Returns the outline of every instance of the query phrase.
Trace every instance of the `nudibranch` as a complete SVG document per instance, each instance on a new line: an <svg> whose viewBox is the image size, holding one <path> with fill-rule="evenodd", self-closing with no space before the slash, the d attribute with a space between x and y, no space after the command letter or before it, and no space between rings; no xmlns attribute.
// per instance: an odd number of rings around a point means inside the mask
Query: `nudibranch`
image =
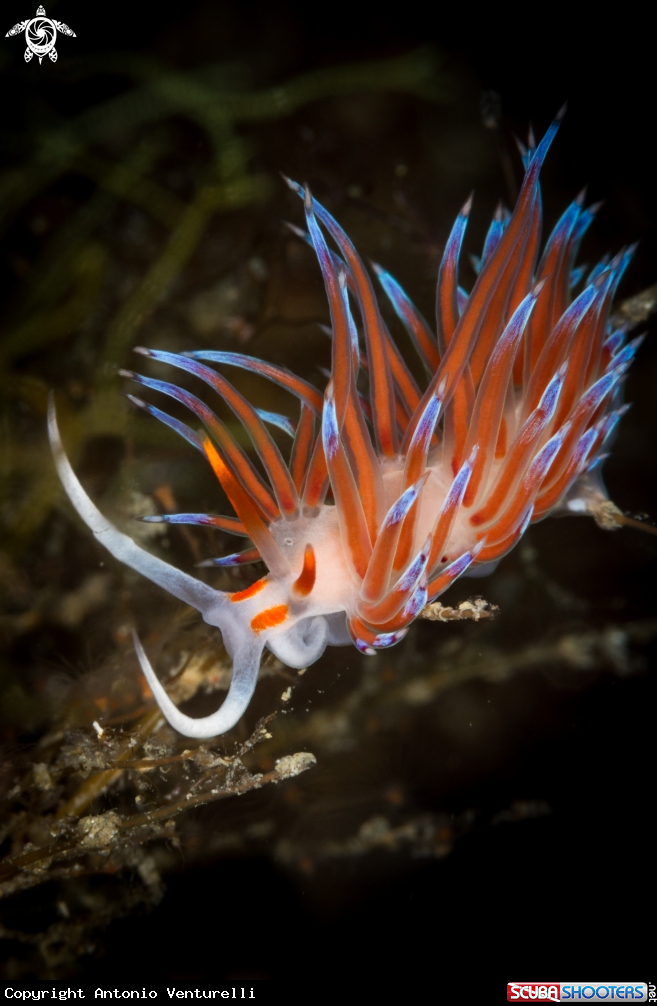
<svg viewBox="0 0 657 1006"><path fill-rule="evenodd" d="M499 209L489 227L472 292L467 294L458 283L458 259L472 201L465 203L447 240L437 282L435 334L394 278L376 264L372 272L412 340L427 373L426 387L419 387L383 320L370 274L341 226L307 189L287 180L305 205L305 240L314 248L325 285L331 315L332 367L324 393L284 368L247 355L205 350L180 354L140 348L136 352L189 373L220 396L246 428L267 477L267 482L215 413L201 399L174 384L124 371L124 376L187 407L204 428L202 434L138 397L130 400L180 434L208 460L236 515L176 514L143 519L210 526L250 539L251 548L211 562L221 566L263 561L270 572L243 591L221 592L147 552L105 519L82 488L63 451L52 403L48 427L58 473L70 500L96 537L115 557L200 612L206 622L219 628L233 664L231 686L221 708L203 719L186 716L170 700L135 635L139 662L165 718L183 735L200 738L218 735L235 726L253 696L264 646L291 668L304 668L318 659L327 645L353 644L365 655L399 643L420 611L467 571L487 570L519 541L528 525L556 512L588 513L606 497L598 469L621 413L623 378L639 344L609 323L613 295L634 251L631 247L592 269L577 296L572 293L585 271L575 265L579 245L597 210L579 197L564 211L539 256L542 215L539 172L559 124L558 116L541 141L524 152L525 176L513 214ZM217 368L243 368L280 385L300 401L299 424L253 407ZM287 464L267 427L274 423L294 433Z"/></svg>

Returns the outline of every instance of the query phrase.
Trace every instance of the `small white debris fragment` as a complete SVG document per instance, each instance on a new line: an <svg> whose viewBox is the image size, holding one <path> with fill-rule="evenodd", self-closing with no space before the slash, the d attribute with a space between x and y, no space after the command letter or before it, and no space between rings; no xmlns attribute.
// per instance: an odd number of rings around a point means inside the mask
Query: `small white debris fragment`
<svg viewBox="0 0 657 1006"><path fill-rule="evenodd" d="M99 738L103 736L105 731L104 730L97 721L93 721L93 726Z"/></svg>
<svg viewBox="0 0 657 1006"><path fill-rule="evenodd" d="M305 674L307 669L308 668L302 668L298 670L298 675L301 676Z"/></svg>
<svg viewBox="0 0 657 1006"><path fill-rule="evenodd" d="M499 613L499 609L479 596L473 599L461 602L457 608L443 606L440 602L436 601L431 603L423 608L419 615L420 618L437 621L463 620L467 619L476 621L493 618Z"/></svg>
<svg viewBox="0 0 657 1006"><path fill-rule="evenodd" d="M275 768L278 775L279 779L287 779L298 775L312 767L316 764L316 758L312 753L306 752L299 752L292 755L286 756L276 761Z"/></svg>
<svg viewBox="0 0 657 1006"><path fill-rule="evenodd" d="M281 700L284 702L290 701L289 700L291 696L291 688L289 687L282 693L281 698Z"/></svg>

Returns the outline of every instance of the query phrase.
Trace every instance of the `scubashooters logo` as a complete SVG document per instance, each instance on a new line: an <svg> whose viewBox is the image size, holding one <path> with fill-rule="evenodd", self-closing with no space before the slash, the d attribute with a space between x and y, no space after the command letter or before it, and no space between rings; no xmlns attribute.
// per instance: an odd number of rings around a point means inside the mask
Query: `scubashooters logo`
<svg viewBox="0 0 657 1006"><path fill-rule="evenodd" d="M24 31L27 47L24 55L25 61L29 63L36 54L40 64L44 56L48 55L51 61L55 62L58 56L55 46L58 31L69 36L76 37L75 33L65 24L47 17L44 7L39 5L34 18L16 24L7 32L5 37L17 35Z"/></svg>
<svg viewBox="0 0 657 1006"><path fill-rule="evenodd" d="M597 1003L622 1000L624 1002L646 1002L648 998L647 983L582 983L578 982L532 983L507 983L507 1002L518 1002L534 1000L576 1003L590 1002Z"/></svg>

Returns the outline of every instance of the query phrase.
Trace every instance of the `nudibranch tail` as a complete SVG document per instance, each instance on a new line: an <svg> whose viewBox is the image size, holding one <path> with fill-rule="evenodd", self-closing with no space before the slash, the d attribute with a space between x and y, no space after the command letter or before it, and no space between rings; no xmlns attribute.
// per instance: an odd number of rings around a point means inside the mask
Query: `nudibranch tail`
<svg viewBox="0 0 657 1006"><path fill-rule="evenodd" d="M477 277L469 294L461 284L459 260L473 197L466 201L447 240L437 279L435 333L394 277L380 264L371 267L395 318L404 326L427 376L421 387L395 342L379 306L369 271L343 228L307 188L285 179L302 201L307 231L290 227L314 251L324 283L331 320L331 367L324 392L281 366L242 354L218 350L177 353L138 348L141 355L180 370L213 390L241 423L262 466L258 469L222 420L198 396L169 382L124 371L124 376L183 405L204 427L203 434L134 395L129 399L204 454L236 514L232 518L193 513L152 515L145 520L209 526L250 539L252 547L200 563L204 566L237 566L263 560L269 573L244 590L229 594L212 588L144 551L105 520L83 490L63 453L52 406L49 419L54 455L62 483L83 520L114 555L202 613L206 621L219 627L234 664L232 686L220 710L200 721L185 716L170 702L136 639L138 658L164 715L181 733L201 737L228 730L244 711L255 686L261 649L265 646L291 667L303 668L318 658L326 646L352 643L365 655L399 643L425 604L439 596L459 575L485 573L518 542L529 525L553 512L594 513L606 499L599 468L621 415L624 378L642 338L626 342L626 328L611 329L611 303L635 249L627 248L589 270L575 264L580 244L600 206L585 207L584 191L565 209L540 253L543 210L538 176L562 117L562 111L540 141L522 149L526 172L513 213L498 206L475 267ZM298 402L298 421L253 406L217 368L235 367L277 384ZM282 437L293 438L289 454L278 444Z"/></svg>

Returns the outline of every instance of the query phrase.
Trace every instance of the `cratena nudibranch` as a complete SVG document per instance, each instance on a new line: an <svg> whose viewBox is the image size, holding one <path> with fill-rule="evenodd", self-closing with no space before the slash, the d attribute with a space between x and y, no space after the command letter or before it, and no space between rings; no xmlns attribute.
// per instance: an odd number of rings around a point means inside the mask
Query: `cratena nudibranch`
<svg viewBox="0 0 657 1006"><path fill-rule="evenodd" d="M459 254L470 208L469 199L451 230L437 278L437 335L388 272L374 266L377 280L413 341L428 375L425 388L418 387L382 318L370 275L349 238L329 212L298 184L288 182L304 201L307 239L315 250L328 296L332 326L332 368L324 393L285 369L246 355L206 350L181 354L139 348L138 353L193 374L223 399L245 427L267 475L267 484L222 422L202 400L171 383L124 372L127 377L188 407L206 431L202 434L134 396L132 401L181 435L207 458L237 516L179 514L149 519L210 526L249 538L253 548L215 561L219 566L263 560L270 572L236 594L217 590L145 551L105 519L82 488L63 451L52 404L48 421L58 473L70 500L96 537L113 555L200 612L206 622L219 628L233 664L231 687L220 709L203 719L186 716L169 699L135 636L140 664L165 718L183 735L201 738L219 735L234 726L250 703L264 646L291 668L304 668L318 659L327 645L353 644L366 655L400 642L423 607L443 593L457 577L498 560L516 544L528 526L558 509L586 513L606 498L598 470L607 443L622 412L622 380L638 346L609 324L612 298L634 250L625 250L592 270L577 297L570 293L583 274L574 264L580 243L596 212L577 198L563 213L539 257L542 214L538 174L559 125L556 120L536 147L526 152L524 181L513 214L497 213L488 231L477 279L469 296L458 284ZM287 463L265 425L272 417L252 406L216 368L243 367L280 385L300 401L300 416ZM360 372L366 372L367 393L358 386Z"/></svg>

